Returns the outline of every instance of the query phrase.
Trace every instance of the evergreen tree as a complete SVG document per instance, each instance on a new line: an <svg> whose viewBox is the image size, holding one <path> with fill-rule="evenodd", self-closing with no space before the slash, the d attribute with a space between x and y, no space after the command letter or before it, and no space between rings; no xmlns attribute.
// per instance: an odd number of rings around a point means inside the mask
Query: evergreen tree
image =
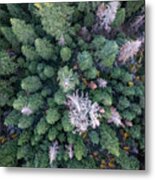
<svg viewBox="0 0 155 180"><path fill-rule="evenodd" d="M69 4L65 3L47 3L43 4L39 4L38 9L38 13L41 17L41 22L43 26L43 29L49 34L55 37L57 38L55 39L60 39L61 36L67 34L65 33L69 32L71 19L73 13L73 9ZM36 6L37 8L37 5Z"/></svg>
<svg viewBox="0 0 155 180"><path fill-rule="evenodd" d="M145 90L144 29L145 29L144 0L133 2L96 2L54 3L4 4L0 5L0 165L8 167L71 168L116 169L136 170L141 169L145 169L145 120Z"/></svg>
<svg viewBox="0 0 155 180"><path fill-rule="evenodd" d="M36 39L35 41L35 45L37 53L44 59L47 60L52 59L54 54L54 48L52 44L50 44L50 42L48 40L44 39Z"/></svg>
<svg viewBox="0 0 155 180"><path fill-rule="evenodd" d="M31 24L26 24L24 20L17 19L15 18L11 18L12 29L14 33L19 41L20 42L24 44L33 44L35 39L37 38L37 36L33 27Z"/></svg>

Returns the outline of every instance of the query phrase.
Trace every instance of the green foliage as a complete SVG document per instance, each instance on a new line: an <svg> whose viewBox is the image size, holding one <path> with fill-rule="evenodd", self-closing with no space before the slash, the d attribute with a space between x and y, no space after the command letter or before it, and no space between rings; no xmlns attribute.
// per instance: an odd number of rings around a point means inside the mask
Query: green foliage
<svg viewBox="0 0 155 180"><path fill-rule="evenodd" d="M117 158L116 159L117 163L121 165L121 169L122 168L126 170L138 170L139 168L139 163L137 159L135 157L131 156L132 157L127 156L127 154L123 151L121 151L120 154L121 155Z"/></svg>
<svg viewBox="0 0 155 180"><path fill-rule="evenodd" d="M9 12L12 17L22 19L29 20L29 16L28 13L25 12L23 7L21 6L19 5L21 4L10 4L10 3L6 5Z"/></svg>
<svg viewBox="0 0 155 180"><path fill-rule="evenodd" d="M3 34L7 40L18 53L20 47L19 46L19 42L18 42L16 37L14 33L13 33L11 28L9 27L1 27L1 29L0 29Z"/></svg>
<svg viewBox="0 0 155 180"><path fill-rule="evenodd" d="M94 36L96 37L92 40L92 44L91 45L93 49L99 50L105 45L106 39L105 40L104 36L98 35L99 36Z"/></svg>
<svg viewBox="0 0 155 180"><path fill-rule="evenodd" d="M87 79L95 79L97 76L98 72L96 68L94 67L91 68L85 71L84 75L85 75Z"/></svg>
<svg viewBox="0 0 155 180"><path fill-rule="evenodd" d="M38 13L41 17L41 22L43 26L43 29L49 34L55 37L57 38L55 39L59 39L62 35L66 34L69 30L71 17L73 13L73 8L66 3L61 4L59 3L49 3L41 5L41 7L38 11Z"/></svg>
<svg viewBox="0 0 155 180"><path fill-rule="evenodd" d="M60 115L57 109L55 108L51 108L53 109L48 109L46 117L47 122L52 125L56 123L60 118Z"/></svg>
<svg viewBox="0 0 155 180"><path fill-rule="evenodd" d="M42 84L40 80L37 76L29 76L24 79L22 81L21 85L22 89L23 89L28 92L33 93L31 92L36 92L38 90L42 87Z"/></svg>
<svg viewBox="0 0 155 180"><path fill-rule="evenodd" d="M118 53L118 46L116 42L115 41L105 40L105 41L103 46L99 46L99 45L98 43L96 47L97 51L95 53L95 57L100 61L101 65L103 65L105 67L112 67ZM103 41L102 39L101 44Z"/></svg>
<svg viewBox="0 0 155 180"><path fill-rule="evenodd" d="M129 72L122 71L121 76L122 77L123 77L122 81L125 83L131 81L132 81L132 74L128 73Z"/></svg>
<svg viewBox="0 0 155 180"><path fill-rule="evenodd" d="M18 126L19 128L24 129L28 128L32 125L33 121L33 117L23 116L19 119Z"/></svg>
<svg viewBox="0 0 155 180"><path fill-rule="evenodd" d="M144 0L140 0L136 2L133 2L129 1L126 3L126 7L127 17L131 16L131 15L137 11L142 7L143 7L143 6L145 2Z"/></svg>
<svg viewBox="0 0 155 180"><path fill-rule="evenodd" d="M80 161L79 161L75 159L71 160L69 163L68 165L67 163L67 168L72 168L76 169L74 168L79 169L95 169L96 166L95 161L93 158L88 157L84 159L83 159Z"/></svg>
<svg viewBox="0 0 155 180"><path fill-rule="evenodd" d="M39 168L47 168L49 164L48 151L46 150L42 150L42 149L38 151L37 152L35 155L34 163L34 167Z"/></svg>
<svg viewBox="0 0 155 180"><path fill-rule="evenodd" d="M99 136L97 132L93 131L91 131L89 135L91 140L93 144L99 144Z"/></svg>
<svg viewBox="0 0 155 180"><path fill-rule="evenodd" d="M122 112L122 117L125 119L132 121L135 117L136 115L133 111L125 110Z"/></svg>
<svg viewBox="0 0 155 180"><path fill-rule="evenodd" d="M54 99L55 103L57 103L59 105L63 105L65 101L66 98L64 92L63 94L62 90L58 90L54 95Z"/></svg>
<svg viewBox="0 0 155 180"><path fill-rule="evenodd" d="M9 13L5 10L7 9L3 9L1 5L0 10L0 16L1 22L0 20L0 25L3 24L7 24L9 20L9 15L10 17Z"/></svg>
<svg viewBox="0 0 155 180"><path fill-rule="evenodd" d="M119 2L118 9L114 7L114 11L111 15L113 5L106 1L104 4L109 10L103 19L101 16L106 12L103 6L103 2L95 2L57 3L5 4L0 5L0 165L4 166L50 168L59 168L130 169L132 170L145 168L145 123L144 119L145 115L145 69L143 42L137 53L128 61L122 64L118 61L124 43L144 38L144 19L140 19L144 17L144 1L128 2ZM103 26L112 18L115 18L106 25L112 28L107 31ZM78 126L81 131L76 131Z"/></svg>
<svg viewBox="0 0 155 180"><path fill-rule="evenodd" d="M65 132L72 132L73 131L73 127L71 123L69 122L69 118L68 113L65 113L63 118L62 119L62 125Z"/></svg>
<svg viewBox="0 0 155 180"><path fill-rule="evenodd" d="M121 96L119 99L118 105L120 108L122 110L129 107L130 105L130 103L126 97Z"/></svg>
<svg viewBox="0 0 155 180"><path fill-rule="evenodd" d="M28 96L24 96L20 95L17 99L14 100L13 105L14 109L19 110L21 111L23 107L28 107L34 112L38 110L42 107L43 103L43 100L41 95L39 94L34 94L32 95L31 95L27 97Z"/></svg>
<svg viewBox="0 0 155 180"><path fill-rule="evenodd" d="M85 157L86 149L85 145L82 140L78 138L75 145L74 146L75 156L78 161L80 161L83 157L84 155Z"/></svg>
<svg viewBox="0 0 155 180"><path fill-rule="evenodd" d="M7 82L3 80L0 80L0 107L1 107L5 106L8 102L10 98L13 94L13 87Z"/></svg>
<svg viewBox="0 0 155 180"><path fill-rule="evenodd" d="M73 73L72 69L69 69L68 66L64 66L64 67L59 69L58 74L58 78L60 87L62 88L63 92L65 92L65 93L71 90L74 90L75 86L79 84L79 82L78 77L76 73Z"/></svg>
<svg viewBox="0 0 155 180"><path fill-rule="evenodd" d="M41 92L41 95L44 97L46 97L52 94L50 93L52 92L50 88L48 87L44 87Z"/></svg>
<svg viewBox="0 0 155 180"><path fill-rule="evenodd" d="M10 45L7 40L6 41L4 37L3 39L0 35L1 39L0 37L0 48L2 49L6 49L10 47Z"/></svg>
<svg viewBox="0 0 155 180"><path fill-rule="evenodd" d="M18 122L20 117L20 113L15 110L14 110L12 111L11 111L5 119L4 123L6 126L17 125L18 125Z"/></svg>
<svg viewBox="0 0 155 180"><path fill-rule="evenodd" d="M126 83L133 80L133 78L132 74L128 73L130 72L125 71L125 69L118 68L114 68L114 69L111 73L112 78L121 80L123 83Z"/></svg>
<svg viewBox="0 0 155 180"><path fill-rule="evenodd" d="M116 69L115 67L111 73L112 78L117 79L121 78L121 68L117 67Z"/></svg>
<svg viewBox="0 0 155 180"><path fill-rule="evenodd" d="M129 132L133 138L138 139L142 138L141 137L141 126L139 125L135 125L133 128L129 129Z"/></svg>
<svg viewBox="0 0 155 180"><path fill-rule="evenodd" d="M36 130L36 128L33 132L33 137L32 135L30 141L32 146L35 147L39 144L37 143L40 143L41 139L42 141L43 136L39 135L38 134Z"/></svg>
<svg viewBox="0 0 155 180"><path fill-rule="evenodd" d="M90 69L92 67L93 63L92 57L90 53L86 51L81 52L83 53L79 53L77 58L78 60L79 66L82 71Z"/></svg>
<svg viewBox="0 0 155 180"><path fill-rule="evenodd" d="M68 61L71 57L71 49L67 47L63 47L60 52L61 57L63 61Z"/></svg>
<svg viewBox="0 0 155 180"><path fill-rule="evenodd" d="M124 87L123 90L123 95L128 96L132 96L136 94L134 93L136 93L134 88L132 87ZM133 107L133 109L134 109L134 108Z"/></svg>
<svg viewBox="0 0 155 180"><path fill-rule="evenodd" d="M86 17L85 15L84 24L89 27L93 25L95 18L94 14L90 12L91 13L86 14L88 15Z"/></svg>
<svg viewBox="0 0 155 180"><path fill-rule="evenodd" d="M59 143L64 143L65 141L65 134L63 133L59 133L58 138L58 140L61 142Z"/></svg>
<svg viewBox="0 0 155 180"><path fill-rule="evenodd" d="M27 159L27 157L31 154L31 150L29 145L23 145L25 146L20 146L18 149L17 154L17 158L18 160L23 159Z"/></svg>
<svg viewBox="0 0 155 180"><path fill-rule="evenodd" d="M3 167L12 167L16 166L16 161L17 145L17 141L9 141L4 144L0 146L0 166Z"/></svg>
<svg viewBox="0 0 155 180"><path fill-rule="evenodd" d="M51 66L45 66L44 71L43 72L46 77L50 78L54 76L54 68Z"/></svg>
<svg viewBox="0 0 155 180"><path fill-rule="evenodd" d="M136 94L134 95L139 96L144 96L144 86L140 85L136 86L135 85L135 90Z"/></svg>
<svg viewBox="0 0 155 180"><path fill-rule="evenodd" d="M116 28L120 27L124 22L125 20L125 8L122 8L118 10L116 16L115 20L113 21L112 26Z"/></svg>
<svg viewBox="0 0 155 180"><path fill-rule="evenodd" d="M48 134L48 139L51 141L55 140L57 135L58 135L58 132L56 128L50 128Z"/></svg>
<svg viewBox="0 0 155 180"><path fill-rule="evenodd" d="M29 69L30 73L35 74L37 71L37 61L33 61L31 62L30 62L28 66L28 71Z"/></svg>
<svg viewBox="0 0 155 180"><path fill-rule="evenodd" d="M33 27L31 24L26 24L24 20L17 19L15 18L11 18L11 21L13 33L14 33L19 41L20 42L24 44L32 44L36 38L37 37Z"/></svg>
<svg viewBox="0 0 155 180"><path fill-rule="evenodd" d="M12 57L13 58L9 57L9 55L5 52L1 51L0 54L0 68L1 66L0 72L0 76L3 75L8 75L16 73L16 71L18 67L17 63L16 63L14 58Z"/></svg>
<svg viewBox="0 0 155 180"><path fill-rule="evenodd" d="M67 140L69 144L74 144L76 141L76 135L72 133L68 133L67 136Z"/></svg>
<svg viewBox="0 0 155 180"><path fill-rule="evenodd" d="M21 50L22 50L23 55L27 58L25 59L32 61L39 60L39 56L38 55L35 51L35 48L31 46L29 46L23 45Z"/></svg>
<svg viewBox="0 0 155 180"><path fill-rule="evenodd" d="M25 105L26 107L27 101L27 97L19 96L18 99L16 99L13 103L13 105L14 109L21 110Z"/></svg>
<svg viewBox="0 0 155 180"><path fill-rule="evenodd" d="M42 135L46 133L49 127L49 126L44 118L43 118L37 123L36 130L37 128L37 133L40 135Z"/></svg>
<svg viewBox="0 0 155 180"><path fill-rule="evenodd" d="M21 146L25 144L28 144L29 142L30 136L31 138L31 133L30 129L27 129L23 130L18 139L18 145Z"/></svg>
<svg viewBox="0 0 155 180"><path fill-rule="evenodd" d="M96 91L92 92L93 96L93 100L103 104L107 106L111 106L112 104L112 99L111 95L107 92L102 90L97 90L99 89L95 90Z"/></svg>
<svg viewBox="0 0 155 180"><path fill-rule="evenodd" d="M53 45L46 39L41 39L39 38L35 40L35 45L37 53L44 59L47 60L52 59L54 53L53 50Z"/></svg>
<svg viewBox="0 0 155 180"><path fill-rule="evenodd" d="M100 143L103 149L107 149L109 153L110 153L116 156L117 158L120 154L120 152L119 141L114 130L113 130L106 124L102 124L100 127Z"/></svg>
<svg viewBox="0 0 155 180"><path fill-rule="evenodd" d="M135 103L134 103L130 106L132 106L133 113L134 111L137 115L141 115L142 113L142 109Z"/></svg>

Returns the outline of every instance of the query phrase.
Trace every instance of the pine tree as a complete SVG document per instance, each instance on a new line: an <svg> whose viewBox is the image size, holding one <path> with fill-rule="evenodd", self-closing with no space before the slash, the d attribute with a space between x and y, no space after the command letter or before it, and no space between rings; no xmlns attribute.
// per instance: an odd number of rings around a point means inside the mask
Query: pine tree
<svg viewBox="0 0 155 180"><path fill-rule="evenodd" d="M57 3L46 3L44 4L39 4L38 9L38 13L41 17L41 22L43 26L43 29L49 34L55 37L59 40L62 35L64 35L69 32L71 19L73 12L73 8L66 3L61 3L63 4Z"/></svg>
<svg viewBox="0 0 155 180"><path fill-rule="evenodd" d="M9 27L7 27L3 26L2 28L1 26L1 31L7 40L11 45L14 50L18 52L20 51L20 49L19 42L18 42L16 37L14 33L13 33L11 28Z"/></svg>

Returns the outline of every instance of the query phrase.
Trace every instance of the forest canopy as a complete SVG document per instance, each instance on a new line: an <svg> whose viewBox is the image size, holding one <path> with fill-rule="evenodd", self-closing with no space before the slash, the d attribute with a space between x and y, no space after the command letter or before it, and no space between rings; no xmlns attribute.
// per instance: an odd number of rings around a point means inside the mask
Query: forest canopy
<svg viewBox="0 0 155 180"><path fill-rule="evenodd" d="M0 166L11 167L61 168L109 169L117 169L136 170L145 169L145 96L145 59L144 55L145 7L143 0L138 1L82 2L66 2L60 3L56 2L44 3L14 4L1 4L0 7Z"/></svg>

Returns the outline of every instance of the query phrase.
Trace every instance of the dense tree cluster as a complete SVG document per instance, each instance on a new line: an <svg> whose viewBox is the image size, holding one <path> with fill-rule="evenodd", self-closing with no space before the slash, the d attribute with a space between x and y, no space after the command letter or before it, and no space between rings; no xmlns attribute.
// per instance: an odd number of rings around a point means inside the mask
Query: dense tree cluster
<svg viewBox="0 0 155 180"><path fill-rule="evenodd" d="M145 145L144 141L145 133L145 127L144 110L145 112L144 97L145 62L144 55L144 0L132 2L82 2L15 4L6 4L0 5L0 166L35 167L80 168L107 169L145 169Z"/></svg>

